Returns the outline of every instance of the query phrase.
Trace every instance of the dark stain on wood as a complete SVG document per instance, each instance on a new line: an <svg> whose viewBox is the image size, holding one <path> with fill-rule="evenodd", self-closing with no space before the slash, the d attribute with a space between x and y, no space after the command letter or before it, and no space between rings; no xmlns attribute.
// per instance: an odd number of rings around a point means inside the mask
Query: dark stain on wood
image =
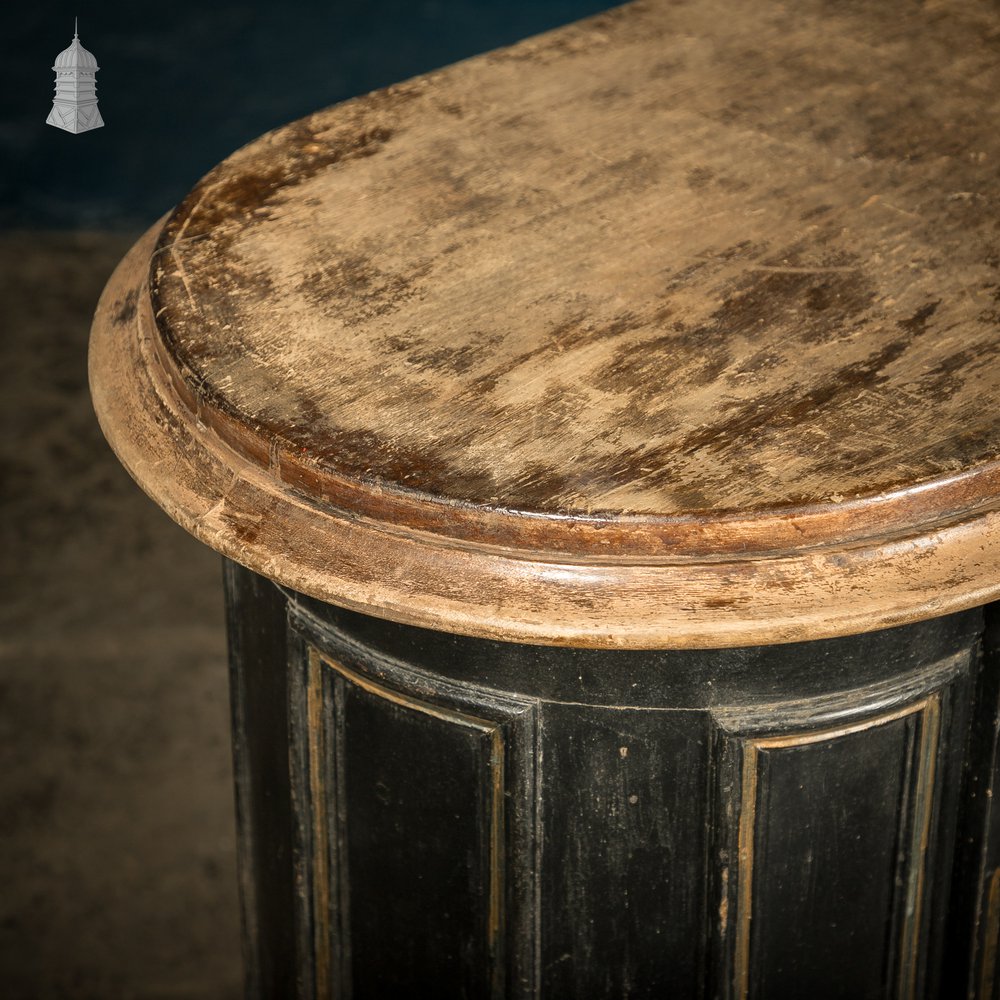
<svg viewBox="0 0 1000 1000"><path fill-rule="evenodd" d="M693 7L633 6L483 58L471 91L462 66L317 114L271 134L218 167L185 200L160 239L183 269L172 273L166 256L153 284L164 337L205 398L341 475L459 503L565 515L582 511L680 513L696 509L816 503L830 496L864 496L999 456L987 431L974 434L962 385L992 386L997 343L986 299L972 312L957 262L988 260L994 245L934 233L930 220L966 211L970 198L954 197L952 183L978 167L979 145L958 155L944 114L972 85L946 68L930 69L907 99L872 89L857 107L847 99L868 78L856 68L858 33L877 48L885 19L844 9L820 54L781 32L789 15L769 6L742 16L757 23L756 44ZM963 424L960 438L914 436L906 401L923 391ZM829 149L874 156L865 132L880 113L909 137L904 151L880 125L886 147L865 167L829 162ZM523 94L521 60L539 76L546 105ZM963 344L938 353L925 334L962 330ZM669 95L679 86L700 123L659 120L688 110ZM277 223L300 234L283 248L268 236ZM696 45L665 56L680 26ZM944 186L943 161L960 161ZM809 119L809 138L790 131ZM392 160L372 160L389 143ZM980 147L1000 146L984 131ZM881 442L862 429L881 426Z"/></svg>
<svg viewBox="0 0 1000 1000"><path fill-rule="evenodd" d="M739 12L711 0L706 4L639 4L311 115L237 152L202 181L165 224L150 268L151 306L159 332L157 355L183 402L226 444L317 503L457 536L555 548L671 552L685 531L692 550L749 544L715 524L720 515L769 518L784 546L808 509L825 525L809 538L855 537L874 530L874 510L894 509L894 533L961 511L955 476L988 477L1000 457L1000 416L980 402L999 392L995 214L1000 139L984 123L1000 89L989 18L960 14L946 32L975 74L938 58L943 45L926 37L927 10L892 19L883 12L809 1L792 12L770 1ZM885 128L885 149L872 150L871 123L899 112L898 130L924 113L936 128L913 127L905 149ZM892 498L919 484L921 502ZM969 485L968 503L987 502Z"/></svg>
<svg viewBox="0 0 1000 1000"><path fill-rule="evenodd" d="M914 337L919 336L926 332L928 321L936 312L942 300L937 300L921 306L912 316L897 322L899 327Z"/></svg>
<svg viewBox="0 0 1000 1000"><path fill-rule="evenodd" d="M371 259L360 254L342 251L335 246L326 246L316 255L319 259L314 268L305 272L298 283L298 290L320 313L332 315L347 325L356 325L393 311L418 293L420 281L430 272L432 266L429 261L409 266L405 271L389 272L382 270Z"/></svg>
<svg viewBox="0 0 1000 1000"><path fill-rule="evenodd" d="M908 347L909 341L901 340L893 342L863 361L837 370L830 379L804 393L791 389L756 398L753 402L736 408L725 421L709 426L687 437L681 444L681 450L690 453L703 448L711 449L727 448L734 437L751 442L760 433L796 426L814 412L862 389L870 389L888 380L881 372L886 365L900 357Z"/></svg>
<svg viewBox="0 0 1000 1000"><path fill-rule="evenodd" d="M203 180L161 228L137 309L142 338L124 359L147 367L171 416L150 425L199 439L224 493L192 517L195 531L251 562L275 543L275 525L246 518L262 501L283 497L301 531L342 553L336 565L315 564L316 548L281 537L296 553L276 557L307 590L407 617L410 601L370 565L370 554L405 537L430 607L420 622L453 624L455 589L478 608L469 629L586 642L719 642L706 621L725 629L745 617L706 611L722 588L759 615L768 593L796 611L776 630L783 638L927 611L932 599L953 608L988 587L1000 466L1000 413L983 402L1000 396L996 207L999 201L1000 13L943 0L941 8L805 0L793 8L768 0L742 7L709 1L635 5L309 116L238 151ZM535 587L497 552L568 561ZM839 574L838 624L831 625L824 573ZM133 460L148 481L162 476L136 444ZM539 627L538 601L562 613ZM747 611L743 640L763 628ZM920 585L902 569L919 563ZM174 505L184 515L194 488Z"/></svg>
<svg viewBox="0 0 1000 1000"><path fill-rule="evenodd" d="M138 291L134 289L128 292L121 300L116 303L114 312L112 318L114 322L121 325L125 325L131 323L135 318L137 310L138 296Z"/></svg>
<svg viewBox="0 0 1000 1000"><path fill-rule="evenodd" d="M227 224L260 222L270 217L269 209L305 180L338 163L374 155L392 138L392 129L380 124L344 128L334 133L321 134L313 115L279 128L269 135L275 145L281 144L282 156L269 156L262 150L239 170L230 170L228 160L212 171L191 191L165 229L161 247L179 238L211 238L221 257L229 247ZM387 89L370 96L368 103L375 104L409 99L412 93L404 87Z"/></svg>

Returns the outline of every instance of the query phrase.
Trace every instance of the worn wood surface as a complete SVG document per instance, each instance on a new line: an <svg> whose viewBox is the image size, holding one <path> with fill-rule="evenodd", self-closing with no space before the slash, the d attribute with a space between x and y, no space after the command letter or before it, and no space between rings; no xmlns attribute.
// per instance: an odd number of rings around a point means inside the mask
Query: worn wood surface
<svg viewBox="0 0 1000 1000"><path fill-rule="evenodd" d="M1000 387L1000 133L1000 13L986 5L780 3L638 3L315 114L244 147L203 179L110 286L95 326L94 394L108 437L145 488L185 525L229 556L312 595L400 620L483 635L580 645L715 646L841 634L980 604L1000 593L1000 414L991 403Z"/></svg>

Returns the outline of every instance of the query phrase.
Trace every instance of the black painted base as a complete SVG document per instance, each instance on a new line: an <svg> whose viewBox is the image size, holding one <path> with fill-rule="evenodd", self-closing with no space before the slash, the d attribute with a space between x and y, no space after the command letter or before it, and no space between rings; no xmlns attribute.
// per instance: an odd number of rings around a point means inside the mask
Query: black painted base
<svg viewBox="0 0 1000 1000"><path fill-rule="evenodd" d="M783 998L996 997L994 974L1000 922L1000 822L991 809L997 770L998 616L982 609L857 637L736 650L608 652L519 645L461 637L384 622L285 592L233 563L226 564L248 994L252 997L658 997Z"/></svg>

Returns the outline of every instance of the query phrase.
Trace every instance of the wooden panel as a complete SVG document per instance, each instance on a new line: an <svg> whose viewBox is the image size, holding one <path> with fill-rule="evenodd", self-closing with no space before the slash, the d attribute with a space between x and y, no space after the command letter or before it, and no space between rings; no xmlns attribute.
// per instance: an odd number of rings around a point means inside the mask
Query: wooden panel
<svg viewBox="0 0 1000 1000"><path fill-rule="evenodd" d="M541 996L557 998L623 997L646 998L701 996L704 983L704 879L708 806L708 725L705 713L596 708L578 705L547 705L543 711L542 826L544 841L541 878L543 908Z"/></svg>
<svg viewBox="0 0 1000 1000"><path fill-rule="evenodd" d="M744 765L743 806L739 860L745 868L737 914L737 972L742 996L761 997L787 995L794 987L813 996L881 997L887 981L900 981L899 995L912 996L918 961L917 947L923 898L924 851L930 820L940 709L936 698L897 718L885 717L852 729L783 738L751 742ZM897 850L909 862L897 868ZM840 965L840 974L832 980L829 972ZM751 948L751 918L757 919ZM891 968L898 948L899 968Z"/></svg>
<svg viewBox="0 0 1000 1000"><path fill-rule="evenodd" d="M514 728L504 718L487 718L391 686L313 649L308 649L301 738L305 743L299 789L304 808L303 867L309 882L303 926L309 930L315 997L381 997L431 982L437 998L518 996L534 972L524 968L523 917L510 850L523 848L526 831L514 829L510 799L532 797L531 785L509 786L522 772L508 760Z"/></svg>
<svg viewBox="0 0 1000 1000"><path fill-rule="evenodd" d="M961 655L923 674L934 688L915 700L856 718L878 700L870 693L839 699L847 717L835 724L807 725L808 705L790 706L782 731L722 732L718 745L720 766L718 911L712 921L721 960L720 994L738 1000L785 996L885 998L932 996L939 943L947 901L955 820L953 805L965 742L968 657ZM830 714L833 707L828 699L814 705L815 714ZM780 726L781 708L774 704L772 727Z"/></svg>
<svg viewBox="0 0 1000 1000"><path fill-rule="evenodd" d="M293 824L289 756L286 602L283 593L270 582L227 560L224 564L232 710L233 743L244 964L247 1000L294 996L296 980L295 915L295 883L292 854Z"/></svg>

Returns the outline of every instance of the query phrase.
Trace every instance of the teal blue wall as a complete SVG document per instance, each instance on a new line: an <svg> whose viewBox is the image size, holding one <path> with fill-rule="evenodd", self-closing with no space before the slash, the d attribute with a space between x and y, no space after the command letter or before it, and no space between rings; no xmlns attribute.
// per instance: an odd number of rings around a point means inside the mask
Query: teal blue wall
<svg viewBox="0 0 1000 1000"><path fill-rule="evenodd" d="M131 228L150 223L177 201L215 162L262 132L324 106L613 6L601 0L520 0L508 4L486 0L274 0L270 2L208 4L191 0L162 0L158 5L121 0L95 3L18 1L3 7L0 30L0 226ZM98 94L106 128L74 136L44 124L53 92L52 59L71 42L74 14L80 17L80 40L99 59Z"/></svg>

